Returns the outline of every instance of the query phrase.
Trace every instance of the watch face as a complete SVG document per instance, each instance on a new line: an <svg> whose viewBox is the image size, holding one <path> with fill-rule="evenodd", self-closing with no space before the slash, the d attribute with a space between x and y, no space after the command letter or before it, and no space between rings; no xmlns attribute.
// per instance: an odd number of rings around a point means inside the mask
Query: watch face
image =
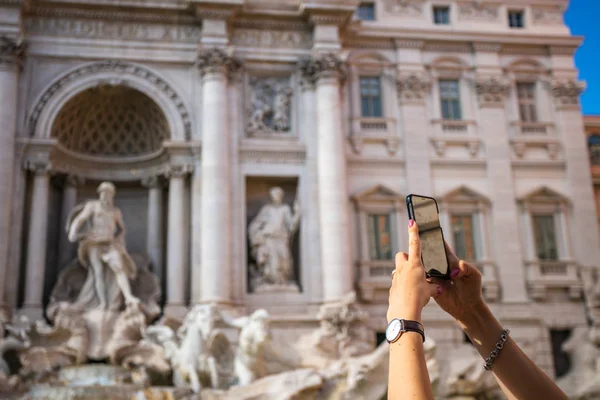
<svg viewBox="0 0 600 400"><path fill-rule="evenodd" d="M401 328L401 321L398 319L393 319L389 324L386 330L386 338L388 342L391 342L397 339L399 334L400 334Z"/></svg>

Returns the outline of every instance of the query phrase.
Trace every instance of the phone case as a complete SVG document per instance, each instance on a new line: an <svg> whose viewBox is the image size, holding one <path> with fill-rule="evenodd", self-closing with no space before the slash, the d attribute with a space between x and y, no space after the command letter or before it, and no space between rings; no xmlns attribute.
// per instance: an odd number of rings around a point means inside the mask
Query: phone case
<svg viewBox="0 0 600 400"><path fill-rule="evenodd" d="M439 207L437 202L435 198L429 196L425 196L419 195L411 194L406 197L407 208L409 219L414 219L414 213L412 201L412 197L419 197L433 200L436 206L436 210L438 215L438 221L439 219ZM447 272L448 273L444 274L435 269L432 269L428 272L426 272L427 277L433 277L443 279L450 280L450 268L447 254L444 247L444 253L446 258ZM442 227L440 226L440 230L444 243L441 244L444 245L445 241L444 233Z"/></svg>

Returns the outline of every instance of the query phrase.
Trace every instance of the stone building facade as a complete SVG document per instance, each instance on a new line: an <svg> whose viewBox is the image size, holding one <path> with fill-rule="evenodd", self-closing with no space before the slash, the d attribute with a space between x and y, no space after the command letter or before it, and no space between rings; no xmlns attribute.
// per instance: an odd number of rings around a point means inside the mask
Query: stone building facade
<svg viewBox="0 0 600 400"><path fill-rule="evenodd" d="M395 252L406 249L406 194L415 193L437 197L447 238L463 258L474 260L484 274L484 297L528 354L550 374L555 374L555 356L572 328L587 324L579 269L600 268L600 242L584 126L578 97L584 86L578 81L573 56L582 39L571 35L563 20L567 0L472 1L386 0L359 2L355 0L87 0L35 1L1 0L0 132L0 298L6 308L39 319L60 271L76 254L63 229L69 211L77 204L94 196L97 183L108 179L117 185L117 203L125 218L129 251L147 254L162 284L165 314L180 318L191 305L211 302L241 314L264 308L271 312L275 337L292 338L317 326L318 307L355 291L361 307L368 312L373 344L386 326L387 297ZM285 189L284 203L300 205L299 229L293 240L293 289L255 290L251 283L253 258L247 230L274 185ZM465 339L458 326L433 303L423 312L426 331L436 341L440 360Z"/></svg>
<svg viewBox="0 0 600 400"><path fill-rule="evenodd" d="M597 210L597 214L600 219L600 117L593 115L584 115L585 131L588 142L588 148L590 155L591 170L593 183L593 187Z"/></svg>

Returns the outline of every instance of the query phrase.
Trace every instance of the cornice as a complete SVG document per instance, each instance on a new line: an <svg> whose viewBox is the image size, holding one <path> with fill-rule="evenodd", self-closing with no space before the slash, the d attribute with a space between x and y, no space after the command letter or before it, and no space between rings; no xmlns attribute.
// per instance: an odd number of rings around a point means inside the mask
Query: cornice
<svg viewBox="0 0 600 400"><path fill-rule="evenodd" d="M52 0L52 4L71 6L85 5L87 7L116 7L121 8L132 7L148 9L159 9L163 10L167 9L178 10L187 10L187 0ZM43 4L50 5L50 1L37 1L35 2L43 7ZM0 0L1 1L8 1L6 0Z"/></svg>
<svg viewBox="0 0 600 400"><path fill-rule="evenodd" d="M124 21L159 23L196 24L197 20L193 16L186 13L174 13L170 14L165 12L159 13L132 11L127 11L118 9L112 10L56 8L46 7L35 7L27 15L28 18L37 17L83 18L97 20Z"/></svg>
<svg viewBox="0 0 600 400"><path fill-rule="evenodd" d="M233 28L248 29L257 29L288 30L292 30L312 32L309 25L305 21L294 19L295 20L285 19L277 19L272 17L268 18L250 19L242 17L238 17L232 23Z"/></svg>

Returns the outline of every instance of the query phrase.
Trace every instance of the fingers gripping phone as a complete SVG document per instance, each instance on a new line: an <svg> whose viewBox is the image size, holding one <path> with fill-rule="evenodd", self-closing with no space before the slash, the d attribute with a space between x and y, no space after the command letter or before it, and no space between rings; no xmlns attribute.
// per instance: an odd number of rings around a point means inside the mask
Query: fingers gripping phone
<svg viewBox="0 0 600 400"><path fill-rule="evenodd" d="M445 279L450 279L450 270L446 252L443 231L440 224L439 215L439 209L435 198L411 194L406 199L409 218L413 220L417 223L421 245L422 261L428 277L433 277Z"/></svg>

